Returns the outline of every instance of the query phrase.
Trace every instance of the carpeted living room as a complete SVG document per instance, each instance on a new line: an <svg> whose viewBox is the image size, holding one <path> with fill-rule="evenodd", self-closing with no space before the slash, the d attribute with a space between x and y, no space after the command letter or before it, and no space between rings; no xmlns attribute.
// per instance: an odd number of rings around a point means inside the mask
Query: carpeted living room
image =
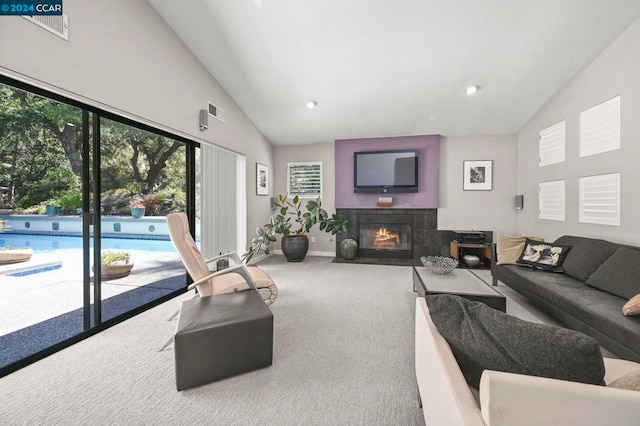
<svg viewBox="0 0 640 426"><path fill-rule="evenodd" d="M81 331L63 329L69 313L47 318L48 306L73 297L37 280L67 274L72 264L66 257L57 272L41 268L29 276L9 275L0 264L0 323L11 324L0 330L0 424L441 425L633 425L640 414L640 240L636 217L640 197L634 186L638 178L640 90L640 4L635 1L567 0L562 2L416 1L385 2L239 1L61 1L60 22L12 13L0 15L0 114L10 114L7 93L24 92L76 107L83 127L75 139L85 158L113 138L108 119L184 143L180 161L168 160L164 176L179 170L186 199L179 209L141 219L108 217L101 200L90 195L89 181L119 177L106 167L100 177L100 158L77 174L86 200L73 214L86 244L77 250L78 276L63 283L83 289L83 299L73 311ZM89 248L90 232L117 232L128 223L144 223L144 239L167 245L144 265L134 251L135 269L124 281L106 281L89 263L101 258ZM5 209L4 201L21 195L11 181L15 123L4 119L0 133L0 232L36 234L36 213ZM180 250L181 237L196 257L224 256L200 272ZM58 232L65 216L39 213ZM303 254L290 254L295 235L304 233ZM184 230L178 239L170 221L183 213ZM47 327L63 335L41 349ZM156 280L146 287L135 282L144 277ZM81 126L65 121L59 131ZM172 186L156 182L154 192ZM260 310L248 302L260 298Z"/></svg>

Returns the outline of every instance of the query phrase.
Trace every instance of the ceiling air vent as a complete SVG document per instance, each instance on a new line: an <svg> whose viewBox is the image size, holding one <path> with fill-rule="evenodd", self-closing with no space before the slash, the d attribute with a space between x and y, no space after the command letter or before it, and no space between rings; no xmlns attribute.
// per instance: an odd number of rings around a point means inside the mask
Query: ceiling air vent
<svg viewBox="0 0 640 426"><path fill-rule="evenodd" d="M210 102L208 102L208 111L210 115L224 123L225 120L225 111Z"/></svg>
<svg viewBox="0 0 640 426"><path fill-rule="evenodd" d="M61 15L45 15L23 16L27 20L68 41L68 15L65 14Z"/></svg>

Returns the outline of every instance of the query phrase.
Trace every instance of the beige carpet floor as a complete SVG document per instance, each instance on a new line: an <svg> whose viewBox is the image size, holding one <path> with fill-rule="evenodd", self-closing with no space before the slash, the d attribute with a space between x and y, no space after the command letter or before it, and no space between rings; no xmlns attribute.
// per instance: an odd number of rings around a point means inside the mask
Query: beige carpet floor
<svg viewBox="0 0 640 426"><path fill-rule="evenodd" d="M332 258L310 257L300 263L287 263L282 256L272 255L260 263L279 286L279 298L272 307L275 322L274 341L274 364L270 367L183 392L176 392L172 349L158 353L158 349L174 331L176 323L166 320L191 293L172 300L12 374L0 379L0 425L300 425L421 425L425 423L418 403L414 372L413 339L415 294L412 290L411 267L330 263ZM529 320L542 321L538 313L523 306L522 301L508 300L508 311Z"/></svg>

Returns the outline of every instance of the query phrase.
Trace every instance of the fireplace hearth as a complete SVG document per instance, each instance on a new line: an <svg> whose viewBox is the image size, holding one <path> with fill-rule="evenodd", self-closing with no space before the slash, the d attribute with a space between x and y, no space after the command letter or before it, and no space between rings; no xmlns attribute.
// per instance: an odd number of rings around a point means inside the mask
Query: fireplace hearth
<svg viewBox="0 0 640 426"><path fill-rule="evenodd" d="M407 265L420 265L420 256L441 255L441 241L440 234L437 228L437 209L337 209L337 213L343 214L349 221L346 234L339 235L336 242L337 262ZM340 242L346 238L355 239L358 243L358 250L356 258L350 262L340 257Z"/></svg>

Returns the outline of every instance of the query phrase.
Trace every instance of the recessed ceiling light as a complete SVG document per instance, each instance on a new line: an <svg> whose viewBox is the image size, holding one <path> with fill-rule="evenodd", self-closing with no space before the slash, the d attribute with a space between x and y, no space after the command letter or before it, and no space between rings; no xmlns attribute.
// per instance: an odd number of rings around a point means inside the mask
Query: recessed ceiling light
<svg viewBox="0 0 640 426"><path fill-rule="evenodd" d="M477 92L479 88L478 85L471 85L466 88L466 93L470 95L475 93Z"/></svg>
<svg viewBox="0 0 640 426"><path fill-rule="evenodd" d="M314 109L317 105L317 101L315 100L310 100L306 103L306 107L310 109Z"/></svg>

